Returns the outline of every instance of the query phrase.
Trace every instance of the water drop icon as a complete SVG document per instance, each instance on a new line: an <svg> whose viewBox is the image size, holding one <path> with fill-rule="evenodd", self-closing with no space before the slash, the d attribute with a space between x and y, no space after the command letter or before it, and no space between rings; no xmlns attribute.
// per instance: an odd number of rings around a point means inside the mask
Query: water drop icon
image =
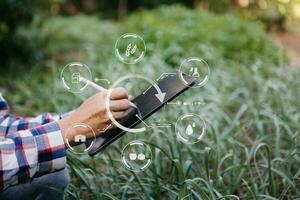
<svg viewBox="0 0 300 200"><path fill-rule="evenodd" d="M192 128L191 124L189 124L186 129L186 134L188 135L192 135L193 133L193 126Z"/></svg>

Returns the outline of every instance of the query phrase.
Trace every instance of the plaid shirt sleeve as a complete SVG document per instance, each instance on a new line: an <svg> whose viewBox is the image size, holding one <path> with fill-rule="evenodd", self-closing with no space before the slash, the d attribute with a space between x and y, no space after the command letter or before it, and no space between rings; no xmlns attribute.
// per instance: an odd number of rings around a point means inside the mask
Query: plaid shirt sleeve
<svg viewBox="0 0 300 200"><path fill-rule="evenodd" d="M54 171L65 168L66 162L66 152L64 143L59 126L56 121L62 118L64 116L53 116L48 113L44 113L37 117L33 118L19 118L9 114L9 108L7 103L0 94L0 191L3 190L9 186L29 181L35 176L36 176Z"/></svg>

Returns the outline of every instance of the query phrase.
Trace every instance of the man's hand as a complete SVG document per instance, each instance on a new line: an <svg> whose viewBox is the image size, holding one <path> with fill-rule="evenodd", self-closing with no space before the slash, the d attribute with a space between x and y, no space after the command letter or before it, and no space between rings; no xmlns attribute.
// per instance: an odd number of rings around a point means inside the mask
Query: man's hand
<svg viewBox="0 0 300 200"><path fill-rule="evenodd" d="M111 122L107 114L106 106L105 104L107 96L107 92L101 92L94 95L89 98L77 109L73 112L67 117L57 122L61 129L62 135L65 141L67 132L68 132L68 139L70 143L72 143L75 135L80 134L75 132L72 128L73 125L82 123L88 125L93 129L96 134L100 134L102 130L104 130ZM110 108L109 108L113 115L116 120L123 118L127 113L127 111L130 107L130 102L129 97L127 91L123 88L116 88L111 91L110 100ZM93 138L93 133L87 130L79 133L84 135L88 138Z"/></svg>

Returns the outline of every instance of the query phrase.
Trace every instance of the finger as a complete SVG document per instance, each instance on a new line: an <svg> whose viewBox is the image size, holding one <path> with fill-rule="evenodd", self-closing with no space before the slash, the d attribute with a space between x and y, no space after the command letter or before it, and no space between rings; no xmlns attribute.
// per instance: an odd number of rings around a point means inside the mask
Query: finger
<svg viewBox="0 0 300 200"><path fill-rule="evenodd" d="M130 108L131 107L130 102L130 101L126 99L121 99L123 100L116 100L110 101L110 110L114 112L124 111Z"/></svg>
<svg viewBox="0 0 300 200"><path fill-rule="evenodd" d="M131 101L135 98L134 97L130 95L129 95L128 99Z"/></svg>
<svg viewBox="0 0 300 200"><path fill-rule="evenodd" d="M105 126L103 128L99 129L97 129L97 133L100 134L112 129L113 127L114 129L114 125L110 123L109 123L105 124Z"/></svg>
<svg viewBox="0 0 300 200"><path fill-rule="evenodd" d="M122 112L114 112L112 113L114 118L117 120L119 120L125 117L126 115L127 117L128 112L124 111Z"/></svg>
<svg viewBox="0 0 300 200"><path fill-rule="evenodd" d="M120 87L118 88L114 88L111 92L110 99L112 100L127 99L128 99L128 94L126 90L126 89Z"/></svg>

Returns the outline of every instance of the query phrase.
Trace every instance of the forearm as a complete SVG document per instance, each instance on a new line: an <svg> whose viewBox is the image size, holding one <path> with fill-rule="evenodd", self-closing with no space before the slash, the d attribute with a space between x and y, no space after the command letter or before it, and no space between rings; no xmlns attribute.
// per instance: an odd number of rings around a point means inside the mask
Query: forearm
<svg viewBox="0 0 300 200"><path fill-rule="evenodd" d="M5 120L0 121L0 133L6 132L5 133L5 134L9 134L18 131L29 129L55 121L61 120L62 119L68 115L68 113L60 114L59 115L55 114L47 113L46 112L34 117L18 117L11 115L10 114L6 116Z"/></svg>
<svg viewBox="0 0 300 200"><path fill-rule="evenodd" d="M37 175L47 173L64 168L66 164L66 160L65 155L66 155L64 143L60 128L56 122L52 122L47 124L30 129L12 133L6 138L0 141L0 180L0 189L2 190L11 185L12 185L29 181L32 177Z"/></svg>
<svg viewBox="0 0 300 200"><path fill-rule="evenodd" d="M74 128L75 125L82 124L83 124L95 127L93 125L94 122L96 124L101 122L101 120L97 118L93 121L91 123L90 116L85 115L79 110L77 113L76 111L64 118L58 121L57 122L60 128L62 137L63 137L65 144L67 139L68 141L68 142L71 146L74 142L74 137L78 134L82 134L86 136L87 138L91 138L94 137L94 133L89 130L91 129L83 129L78 132L78 130ZM93 130L94 132L98 132L98 130Z"/></svg>

